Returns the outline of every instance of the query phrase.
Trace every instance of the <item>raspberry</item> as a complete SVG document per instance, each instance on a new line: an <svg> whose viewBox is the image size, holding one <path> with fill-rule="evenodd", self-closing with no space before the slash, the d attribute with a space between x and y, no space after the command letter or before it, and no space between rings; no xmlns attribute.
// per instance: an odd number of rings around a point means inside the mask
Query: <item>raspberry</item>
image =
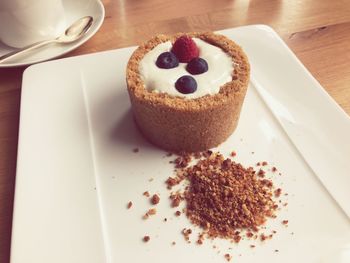
<svg viewBox="0 0 350 263"><path fill-rule="evenodd" d="M188 36L181 36L174 43L171 51L176 55L180 62L184 63L188 63L189 62L194 58L198 57L199 55L199 50L194 41Z"/></svg>

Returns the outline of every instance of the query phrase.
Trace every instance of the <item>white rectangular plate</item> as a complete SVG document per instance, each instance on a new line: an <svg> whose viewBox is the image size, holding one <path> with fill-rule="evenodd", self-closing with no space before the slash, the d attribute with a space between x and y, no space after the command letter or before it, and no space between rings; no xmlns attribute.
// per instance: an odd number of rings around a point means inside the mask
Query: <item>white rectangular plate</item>
<svg viewBox="0 0 350 263"><path fill-rule="evenodd" d="M207 241L201 246L195 245L195 235L191 244L186 243L180 233L183 228L190 227L197 231L188 221L185 216L175 217L168 199L169 193L163 182L172 174L173 168L164 152L146 142L135 128L130 110L130 105L125 85L125 69L127 61L134 47L49 62L32 66L25 71L23 81L19 143L11 257L11 263L84 262L128 262L132 263L147 262L226 262L222 254L229 253L233 255L233 262L248 263L256 262L313 263L327 262L340 263L350 262L350 161L350 119L327 94L272 29L265 26L249 26L220 32L239 43L247 53L252 66L252 81L248 91L237 130L218 150L227 155L234 149L238 154L236 160L247 166L265 160L278 168L282 175L275 175L274 182L290 195L282 197L289 205L280 210L276 219L268 220L267 231L278 230L273 239L263 243L244 240L237 245L224 240ZM141 194L146 191L160 194L161 200L157 214L148 220L141 220L142 215L150 208L149 201ZM151 235L151 241L146 244L141 241L144 235ZM128 201L132 201L134 205L130 210L125 209ZM281 220L289 220L288 228L281 224ZM131 150L136 147L140 149L138 154ZM249 244L256 244L256 249L250 248ZM221 250L213 249L214 244ZM168 222L162 222L166 216Z"/></svg>

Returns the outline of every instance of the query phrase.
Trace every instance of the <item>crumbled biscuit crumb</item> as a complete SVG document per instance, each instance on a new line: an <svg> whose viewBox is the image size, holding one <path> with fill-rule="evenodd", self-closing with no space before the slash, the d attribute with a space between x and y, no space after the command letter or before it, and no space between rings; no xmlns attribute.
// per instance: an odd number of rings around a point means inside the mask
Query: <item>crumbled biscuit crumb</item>
<svg viewBox="0 0 350 263"><path fill-rule="evenodd" d="M230 254L225 254L224 256L227 261L231 261L232 257Z"/></svg>
<svg viewBox="0 0 350 263"><path fill-rule="evenodd" d="M197 240L197 244L202 245L204 240L204 234L202 233L200 233Z"/></svg>
<svg viewBox="0 0 350 263"><path fill-rule="evenodd" d="M178 207L182 199L183 199L179 193L175 193L170 195L171 202L171 206L174 207Z"/></svg>
<svg viewBox="0 0 350 263"><path fill-rule="evenodd" d="M241 236L239 235L234 235L233 239L235 241L233 242L239 243L241 239Z"/></svg>
<svg viewBox="0 0 350 263"><path fill-rule="evenodd" d="M288 220L284 220L283 219L282 224L287 225L289 221Z"/></svg>
<svg viewBox="0 0 350 263"><path fill-rule="evenodd" d="M214 153L210 150L208 150L203 152L202 153L202 157L207 158L208 158Z"/></svg>
<svg viewBox="0 0 350 263"><path fill-rule="evenodd" d="M186 241L189 241L189 237L192 233L192 231L193 230L189 229L184 228L182 231L182 235L183 234Z"/></svg>
<svg viewBox="0 0 350 263"><path fill-rule="evenodd" d="M275 197L280 197L281 193L282 193L282 189L281 188L277 188L274 192Z"/></svg>
<svg viewBox="0 0 350 263"><path fill-rule="evenodd" d="M265 171L264 171L261 169L260 168L257 174L258 176L262 178L265 177Z"/></svg>
<svg viewBox="0 0 350 263"><path fill-rule="evenodd" d="M150 209L144 214L142 218L145 220L149 218L151 215L155 215L157 211L155 208L152 208Z"/></svg>
<svg viewBox="0 0 350 263"><path fill-rule="evenodd" d="M265 241L267 238L267 237L264 233L260 235L260 239L261 241Z"/></svg>
<svg viewBox="0 0 350 263"><path fill-rule="evenodd" d="M154 205L158 204L160 200L160 197L156 194L154 194L151 199L151 203Z"/></svg>
<svg viewBox="0 0 350 263"><path fill-rule="evenodd" d="M251 232L247 232L246 235L248 238L252 238L253 237L253 233Z"/></svg>
<svg viewBox="0 0 350 263"><path fill-rule="evenodd" d="M184 155L181 155L175 159L174 164L175 162L175 167L178 168L183 168L187 166L190 162L192 158L190 154L186 153L182 154Z"/></svg>
<svg viewBox="0 0 350 263"><path fill-rule="evenodd" d="M157 211L155 208L152 208L148 210L147 214L150 215L155 215Z"/></svg>
<svg viewBox="0 0 350 263"><path fill-rule="evenodd" d="M133 204L130 200L127 205L127 209L130 209L132 206Z"/></svg>

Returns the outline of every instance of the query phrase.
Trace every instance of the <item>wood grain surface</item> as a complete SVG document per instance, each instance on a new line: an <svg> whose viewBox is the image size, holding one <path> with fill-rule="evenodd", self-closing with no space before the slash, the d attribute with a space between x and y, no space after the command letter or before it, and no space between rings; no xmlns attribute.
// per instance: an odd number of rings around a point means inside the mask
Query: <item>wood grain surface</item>
<svg viewBox="0 0 350 263"><path fill-rule="evenodd" d="M267 24L274 28L282 37L288 45L327 91L348 114L350 114L350 0L305 0L301 1L263 0L151 0L144 1L128 0L103 0L106 11L105 21L101 28L93 38L77 49L65 56L73 56L135 45L158 33L170 33L190 31L201 31L216 30L251 24ZM25 68L16 68L0 69L0 263L9 263L12 213L14 191L19 114L22 73Z"/></svg>

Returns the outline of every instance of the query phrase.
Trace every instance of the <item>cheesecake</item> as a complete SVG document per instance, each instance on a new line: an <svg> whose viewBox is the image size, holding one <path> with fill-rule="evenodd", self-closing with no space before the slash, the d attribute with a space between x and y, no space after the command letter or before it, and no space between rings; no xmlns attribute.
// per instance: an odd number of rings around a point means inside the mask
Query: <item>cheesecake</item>
<svg viewBox="0 0 350 263"><path fill-rule="evenodd" d="M200 33L195 32L191 33L180 33L172 35L158 35L140 45L132 54L127 64L126 75L127 88L136 125L147 140L157 146L169 151L180 152L196 152L215 147L222 143L233 133L237 126L242 106L249 82L250 66L246 55L240 46L230 39L222 35L210 32Z"/></svg>

